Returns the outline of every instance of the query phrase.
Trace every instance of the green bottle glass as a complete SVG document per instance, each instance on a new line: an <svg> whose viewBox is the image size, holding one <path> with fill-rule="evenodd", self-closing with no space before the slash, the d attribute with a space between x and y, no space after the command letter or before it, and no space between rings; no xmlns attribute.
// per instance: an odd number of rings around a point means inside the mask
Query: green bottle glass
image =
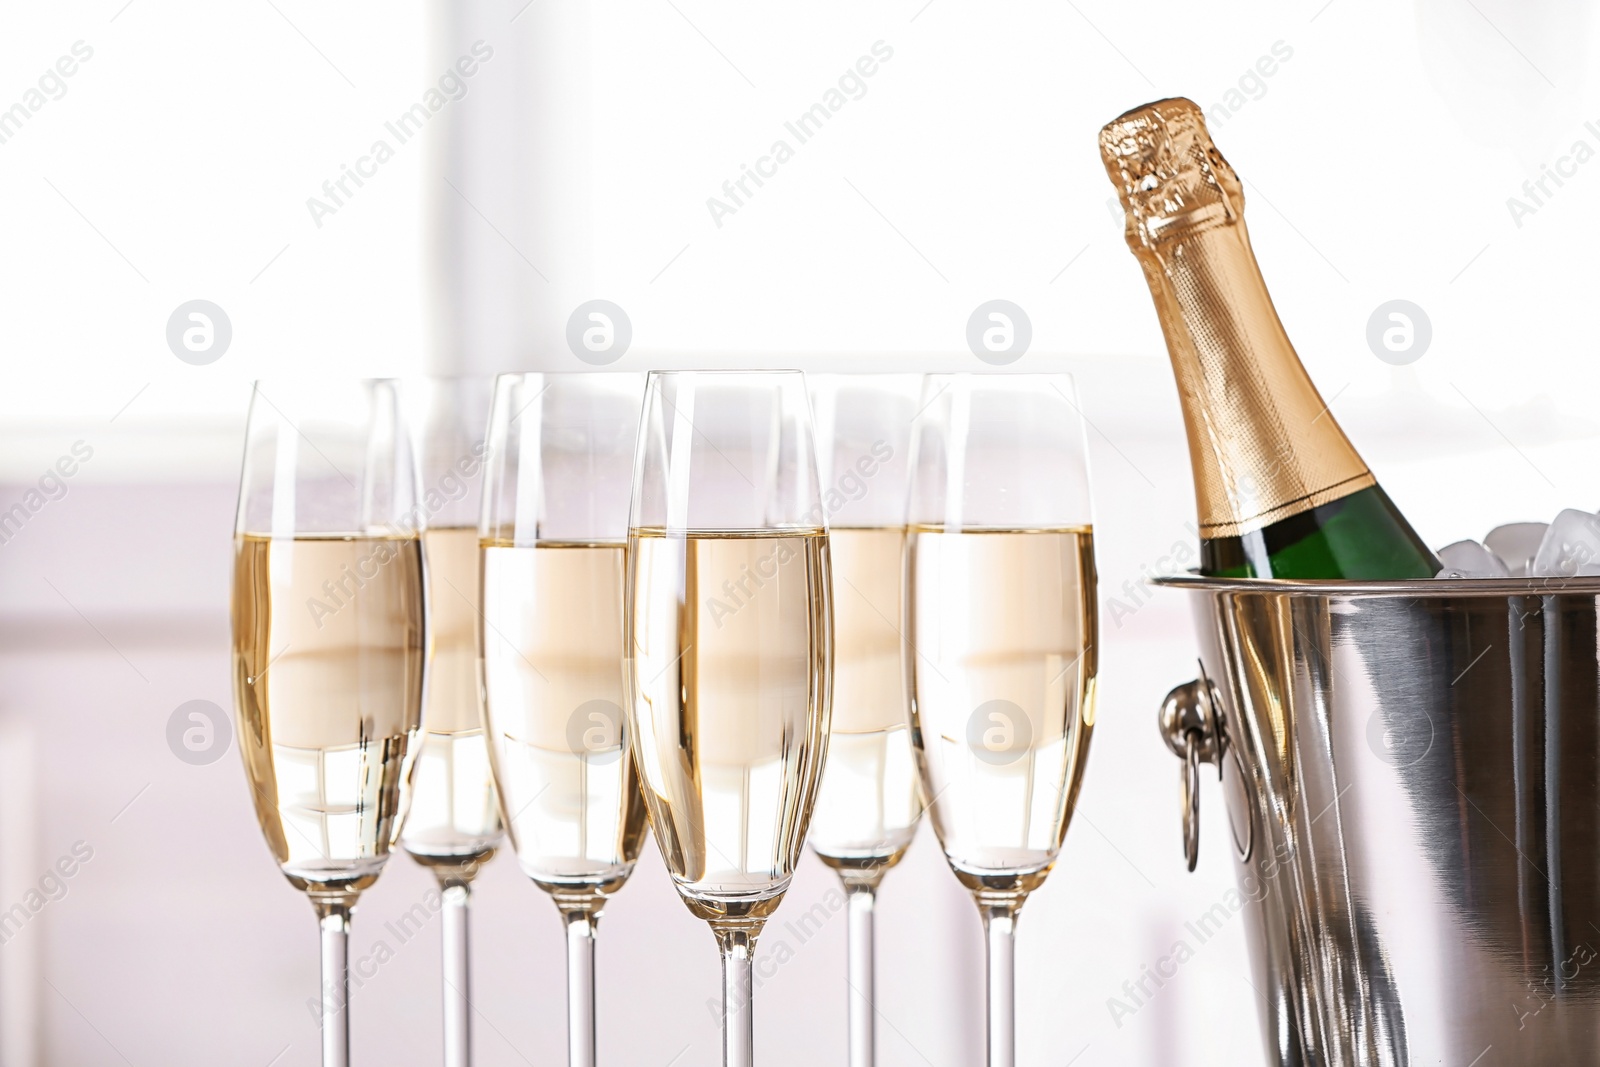
<svg viewBox="0 0 1600 1067"><path fill-rule="evenodd" d="M1099 136L1103 160L1127 214L1126 238L1145 274L1167 342L1185 421L1197 503L1203 574L1288 579L1405 579L1434 577L1442 566L1384 493L1321 399L1287 337L1254 258L1243 216L1243 191L1237 176L1210 140L1200 108L1183 98L1143 105L1106 125Z"/></svg>

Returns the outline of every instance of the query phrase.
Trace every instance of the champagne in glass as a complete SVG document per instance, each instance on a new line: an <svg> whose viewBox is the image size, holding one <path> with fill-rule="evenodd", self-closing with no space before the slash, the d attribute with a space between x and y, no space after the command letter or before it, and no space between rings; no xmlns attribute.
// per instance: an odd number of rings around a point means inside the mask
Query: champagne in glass
<svg viewBox="0 0 1600 1067"><path fill-rule="evenodd" d="M350 915L360 893L374 883L401 828L421 714L426 654L426 593L414 470L393 381L293 386L257 382L251 404L236 524L232 613L233 675L242 753L259 823L276 860L292 885L308 894L319 917L322 946L322 1051L324 1067L346 1067L349 1059L347 955Z"/></svg>
<svg viewBox="0 0 1600 1067"><path fill-rule="evenodd" d="M749 1067L753 1057L752 962L757 937L787 889L802 850L825 755L832 665L829 549L804 382L799 372L654 372L650 377L634 472L625 617L628 664L628 720L650 819L670 875L689 910L709 923L722 951L724 1064Z"/></svg>
<svg viewBox="0 0 1600 1067"><path fill-rule="evenodd" d="M904 517L910 442L922 382L919 375L809 375L818 439L822 495L829 522L835 646L831 724L828 757L808 838L817 855L838 873L848 893L849 1065L870 1067L875 1057L875 966L873 936L875 893L887 870L898 863L913 838L922 807L911 736L902 629Z"/></svg>
<svg viewBox="0 0 1600 1067"><path fill-rule="evenodd" d="M923 808L910 736L910 720L901 652L900 607L903 594L903 555L907 537L904 527L884 526L875 528L831 527L829 532L836 649L828 758L809 834L809 843L824 863L835 869L849 890L871 894L888 869L900 861L913 837Z"/></svg>
<svg viewBox="0 0 1600 1067"><path fill-rule="evenodd" d="M650 753L645 773L657 834L668 866L691 912L708 921L764 920L781 900L803 843L811 796L805 777L825 744L813 726L812 691L823 668L824 624L815 606L825 602L827 537L819 528L773 535L749 530L692 531L673 537L660 528L638 528L632 537L634 583L631 603L637 640L635 672L642 682L637 699L650 705L650 736L640 735L641 749ZM748 601L734 603L740 581L750 592Z"/></svg>
<svg viewBox="0 0 1600 1067"><path fill-rule="evenodd" d="M427 563L432 644L421 746L414 775L412 799L401 842L414 859L433 870L445 888L463 887L493 855L502 831L483 729L478 673L479 549L476 527L429 528L422 537Z"/></svg>
<svg viewBox="0 0 1600 1067"><path fill-rule="evenodd" d="M429 526L422 536L427 565L431 646L423 725L410 805L400 844L419 862L433 871L441 890L445 1067L469 1067L471 1060L470 960L468 919L471 881L493 854L502 830L484 735L478 670L479 574L477 519L491 384L487 378L438 378L419 383L409 396L418 404L412 415L423 488L421 503Z"/></svg>
<svg viewBox="0 0 1600 1067"><path fill-rule="evenodd" d="M280 538L246 533L237 537L233 604L235 680L244 729L242 746L260 824L283 870L298 889L339 894L342 881L364 889L383 867L399 820L403 769L416 728L417 691L422 677L422 630L412 615L422 581L422 550L417 538L341 535ZM359 586L349 576L365 570L375 574Z"/></svg>
<svg viewBox="0 0 1600 1067"><path fill-rule="evenodd" d="M1030 891L1043 881L1058 853L1092 713L1096 619L1092 530L1087 525L1057 528L952 530L938 525L914 527L913 597L917 640L931 660L918 674L917 711L929 790L938 797L933 821L954 872L967 888L982 895L993 889Z"/></svg>
<svg viewBox="0 0 1600 1067"><path fill-rule="evenodd" d="M642 845L646 821L624 720L623 623L629 487L644 379L633 374L501 375L496 384L489 431L491 447L480 531L484 617L480 645L491 759L512 845L521 869L554 899L568 931L568 1058L573 1067L592 1067L597 1053L594 999L595 932L605 903L629 878Z"/></svg>
<svg viewBox="0 0 1600 1067"><path fill-rule="evenodd" d="M914 737L930 818L954 873L977 901L985 927L988 988L988 1062L991 1067L1014 1064L1014 929L1019 910L1056 862L1080 786L1095 712L1096 640L1095 576L1084 438L1070 378L1063 375L960 376L929 381L929 399L915 434L909 529L907 611L912 657Z"/></svg>

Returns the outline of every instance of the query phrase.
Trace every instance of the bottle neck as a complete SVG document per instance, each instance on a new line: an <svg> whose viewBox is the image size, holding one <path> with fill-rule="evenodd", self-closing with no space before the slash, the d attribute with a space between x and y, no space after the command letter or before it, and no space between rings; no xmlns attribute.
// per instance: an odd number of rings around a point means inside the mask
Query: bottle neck
<svg viewBox="0 0 1600 1067"><path fill-rule="evenodd" d="M1201 537L1238 537L1373 485L1373 477L1336 422L1304 370L1282 326L1255 261L1242 217L1213 219L1153 243L1130 242L1144 270L1167 342L1184 415L1193 472Z"/></svg>

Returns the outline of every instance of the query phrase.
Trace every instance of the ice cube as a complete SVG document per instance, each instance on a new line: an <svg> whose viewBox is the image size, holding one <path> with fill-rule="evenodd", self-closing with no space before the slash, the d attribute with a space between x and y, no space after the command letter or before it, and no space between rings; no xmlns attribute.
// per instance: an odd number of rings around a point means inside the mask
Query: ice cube
<svg viewBox="0 0 1600 1067"><path fill-rule="evenodd" d="M1547 523L1533 522L1519 522L1498 526L1485 537L1483 544L1504 562L1512 577L1525 577L1530 574L1533 561L1549 527Z"/></svg>
<svg viewBox="0 0 1600 1067"><path fill-rule="evenodd" d="M1496 554L1477 542L1468 539L1444 547L1436 553L1444 567L1437 577L1462 578L1478 578L1509 577L1509 572L1506 566Z"/></svg>
<svg viewBox="0 0 1600 1067"><path fill-rule="evenodd" d="M1568 508L1558 514L1547 530L1531 565L1530 576L1551 577L1566 577L1584 575L1600 575L1600 516Z"/></svg>

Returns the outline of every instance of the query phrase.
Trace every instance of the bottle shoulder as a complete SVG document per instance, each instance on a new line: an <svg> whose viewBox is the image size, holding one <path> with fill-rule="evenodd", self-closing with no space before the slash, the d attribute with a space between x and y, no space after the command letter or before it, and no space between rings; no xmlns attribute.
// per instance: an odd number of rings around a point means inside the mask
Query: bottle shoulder
<svg viewBox="0 0 1600 1067"><path fill-rule="evenodd" d="M1434 577L1442 566L1379 485L1374 484L1336 500L1239 536L1203 539L1201 549L1202 572L1212 576L1305 579L1389 580Z"/></svg>

